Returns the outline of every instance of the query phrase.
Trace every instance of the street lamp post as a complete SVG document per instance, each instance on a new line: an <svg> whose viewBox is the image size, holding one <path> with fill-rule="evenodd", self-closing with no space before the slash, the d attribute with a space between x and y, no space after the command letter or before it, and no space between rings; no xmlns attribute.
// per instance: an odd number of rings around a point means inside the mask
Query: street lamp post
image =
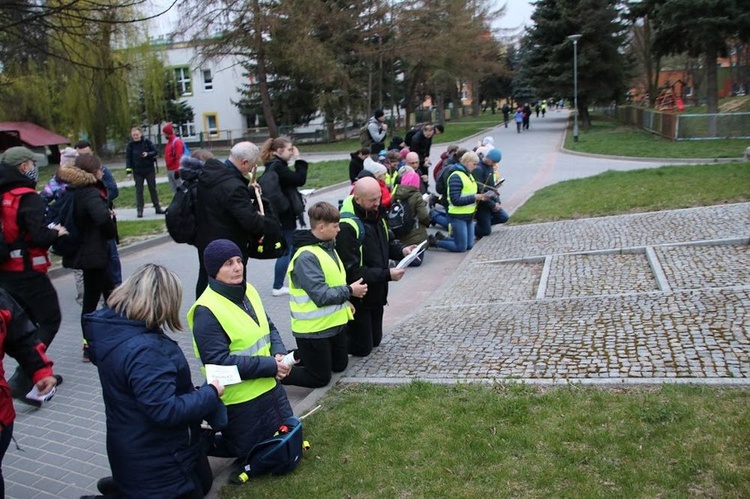
<svg viewBox="0 0 750 499"><path fill-rule="evenodd" d="M573 42L574 48L574 117L574 127L573 134L574 142L578 142L579 135L578 116L578 103L577 96L578 98L577 81L577 46L578 40L583 36L580 34L574 34L567 37L569 39Z"/></svg>

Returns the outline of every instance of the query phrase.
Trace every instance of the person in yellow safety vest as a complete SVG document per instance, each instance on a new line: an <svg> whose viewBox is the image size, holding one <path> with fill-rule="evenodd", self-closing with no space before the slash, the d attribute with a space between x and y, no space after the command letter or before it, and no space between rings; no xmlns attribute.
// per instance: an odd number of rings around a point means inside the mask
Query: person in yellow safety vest
<svg viewBox="0 0 750 499"><path fill-rule="evenodd" d="M382 323L384 307L387 301L389 281L398 281L403 277L405 269L390 268L389 259L400 260L414 249L416 245L406 246L394 238L383 219L384 211L380 206L381 194L380 184L373 177L363 177L355 183L353 197L344 201L341 212L341 230L336 239L336 248L346 270L347 282L354 282L361 278L368 284L367 294L361 298L351 298L356 309L353 320L348 324L347 330L349 354L363 357L369 355L374 347L378 346L382 339Z"/></svg>
<svg viewBox="0 0 750 499"><path fill-rule="evenodd" d="M336 207L326 202L318 202L308 209L311 230L296 231L294 245L298 249L292 259L288 271L290 290L291 330L296 339L298 349L293 356L300 365L294 365L288 377L284 378L283 384L314 388L326 386L330 382L333 372L343 372L348 364L348 352L345 331L348 321L353 319L353 306L349 301L351 297L362 298L367 293L367 286L361 277L347 286L345 267L335 249L335 239L340 230L339 225L340 214Z"/></svg>
<svg viewBox="0 0 750 499"><path fill-rule="evenodd" d="M447 190L449 203L448 210L448 216L452 231L452 236L438 240L433 236L429 237L430 246L436 246L454 252L464 252L473 248L475 235L474 224L474 214L478 202L488 200L490 195L486 193L478 194L476 181L470 173L478 166L479 158L475 152L469 151L461 157L460 164L456 165L456 170L449 176Z"/></svg>
<svg viewBox="0 0 750 499"><path fill-rule="evenodd" d="M0 195L2 199L1 212L3 237L10 250L8 258L0 264L0 286L13 296L36 326L37 339L48 348L57 334L61 321L61 314L57 292L47 273L50 263L47 250L57 239L68 234L66 228L60 225L49 227L45 221L45 202L36 190L38 175L37 162L46 159L43 155L37 154L25 147L18 146L7 149L0 163ZM25 396L31 389L34 383L27 373L18 365L9 380L12 396L26 403L30 403ZM62 376L57 375L57 385L62 384Z"/></svg>
<svg viewBox="0 0 750 499"><path fill-rule="evenodd" d="M209 242L204 253L204 263L208 278L208 286L190 309L187 317L193 336L196 354L203 365L212 364L237 367L242 382L226 386L221 400L227 405L228 426L222 431L222 440L226 447L211 454L245 457L255 444L273 436L285 419L292 416L292 410L284 389L278 382L289 374L291 367L282 361L287 351L276 328L266 313L257 290L244 280L243 254L235 243L225 238Z"/></svg>

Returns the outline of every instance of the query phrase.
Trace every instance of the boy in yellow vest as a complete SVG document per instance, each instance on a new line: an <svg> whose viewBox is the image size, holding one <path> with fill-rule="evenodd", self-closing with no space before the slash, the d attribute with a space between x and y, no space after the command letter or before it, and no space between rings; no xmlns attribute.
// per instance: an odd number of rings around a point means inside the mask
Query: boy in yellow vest
<svg viewBox="0 0 750 499"><path fill-rule="evenodd" d="M299 347L294 356L296 363L288 376L282 380L282 384L315 388L327 385L331 381L332 372L342 372L348 366L348 353L345 329L348 321L353 318L353 308L349 300L352 296L360 298L366 294L367 286L361 278L347 286L345 268L335 249L335 239L339 231L340 214L336 207L326 202L317 202L308 211L311 230L296 231L294 238L294 247L298 248L292 259L288 270L291 320L291 329Z"/></svg>

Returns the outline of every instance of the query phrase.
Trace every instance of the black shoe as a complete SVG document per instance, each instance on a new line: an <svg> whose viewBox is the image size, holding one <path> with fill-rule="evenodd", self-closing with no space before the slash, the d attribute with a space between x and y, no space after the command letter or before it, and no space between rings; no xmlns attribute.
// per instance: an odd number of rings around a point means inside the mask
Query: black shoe
<svg viewBox="0 0 750 499"><path fill-rule="evenodd" d="M117 492L117 487L112 476L108 476L98 480L97 484L97 488L99 492L105 496L112 495Z"/></svg>
<svg viewBox="0 0 750 499"><path fill-rule="evenodd" d="M138 212L137 214L137 218L143 218L143 214L142 212Z"/></svg>
<svg viewBox="0 0 750 499"><path fill-rule="evenodd" d="M435 240L439 241L442 240L446 239L446 238L445 234L439 231L437 231L434 235Z"/></svg>
<svg viewBox="0 0 750 499"><path fill-rule="evenodd" d="M85 363L89 363L90 361L88 346L86 345L84 345L82 353L82 362Z"/></svg>
<svg viewBox="0 0 750 499"><path fill-rule="evenodd" d="M63 383L63 378L61 375L57 374L55 374L54 377L55 377L57 382L56 386L60 387Z"/></svg>
<svg viewBox="0 0 750 499"><path fill-rule="evenodd" d="M155 211L156 214L159 215L163 215L167 212L166 211L160 208L157 208Z"/></svg>
<svg viewBox="0 0 750 499"><path fill-rule="evenodd" d="M428 234L428 247L431 248L437 247L437 243L436 239L434 235L430 234L429 236Z"/></svg>
<svg viewBox="0 0 750 499"><path fill-rule="evenodd" d="M37 400L29 399L24 396L25 394L23 395L15 398L19 401L27 405L37 408L41 408L42 406L42 401Z"/></svg>

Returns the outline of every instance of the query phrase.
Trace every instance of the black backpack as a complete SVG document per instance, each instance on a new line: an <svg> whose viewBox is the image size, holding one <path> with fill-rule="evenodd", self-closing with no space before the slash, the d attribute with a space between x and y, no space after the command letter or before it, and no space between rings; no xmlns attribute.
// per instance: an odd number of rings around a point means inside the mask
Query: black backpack
<svg viewBox="0 0 750 499"><path fill-rule="evenodd" d="M406 236L414 227L414 219L406 199L402 200L397 200L392 197L392 203L387 215L387 224L397 238ZM392 194L395 196L398 184L394 189Z"/></svg>
<svg viewBox="0 0 750 499"><path fill-rule="evenodd" d="M78 229L75 218L75 190L69 188L48 205L46 220L48 224L56 225L59 224L65 227L68 231L68 235L57 238L50 248L51 252L59 256L68 257L75 255L80 248L82 242L80 230Z"/></svg>
<svg viewBox="0 0 750 499"><path fill-rule="evenodd" d="M197 237L197 180L183 181L176 191L174 196L166 210L165 221L168 232L175 242L194 245Z"/></svg>

